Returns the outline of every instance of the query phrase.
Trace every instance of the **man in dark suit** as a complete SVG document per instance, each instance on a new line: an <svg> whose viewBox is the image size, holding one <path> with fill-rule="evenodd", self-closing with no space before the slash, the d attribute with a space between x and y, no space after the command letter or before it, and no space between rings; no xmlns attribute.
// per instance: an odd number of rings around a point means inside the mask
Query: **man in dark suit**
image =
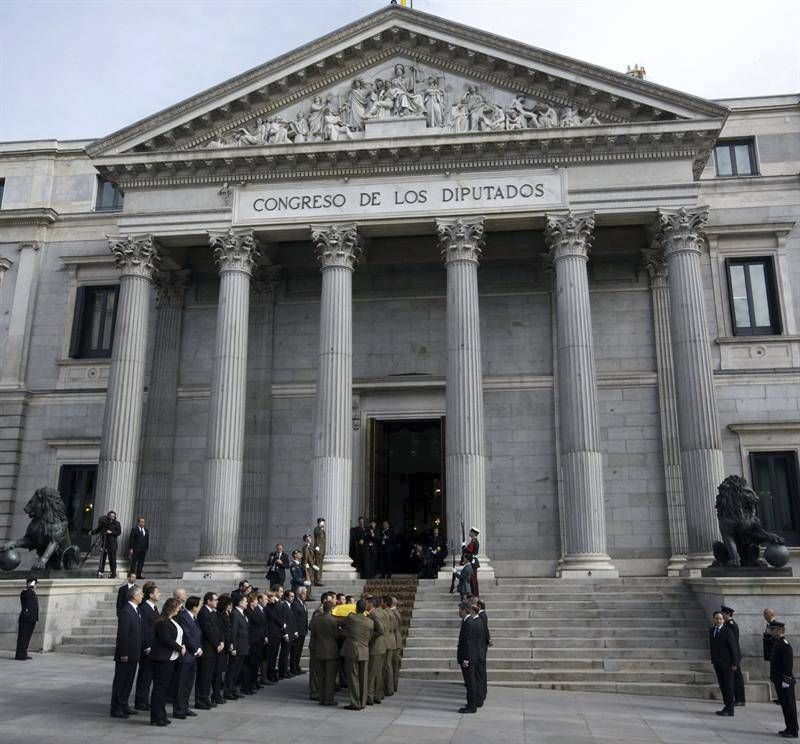
<svg viewBox="0 0 800 744"><path fill-rule="evenodd" d="M475 667L476 681L476 690L477 700L476 704L478 708L483 706L487 693L487 671L486 667L487 659L487 653L490 643L490 639L488 625L488 619L485 612L481 609L482 602L473 598L471 608L472 616L471 620L480 628L480 638L478 646L478 656Z"/></svg>
<svg viewBox="0 0 800 744"><path fill-rule="evenodd" d="M135 584L136 576L134 571L129 571L126 578L126 582L119 587L116 602L116 612L118 616L120 612L128 602L128 594L130 590Z"/></svg>
<svg viewBox="0 0 800 744"><path fill-rule="evenodd" d="M779 691L779 701L781 705L786 728L778 733L784 738L798 738L798 722L795 691L795 679L793 673L793 652L791 646L785 636L785 624L774 619L769 622L775 643L773 644L770 663L770 676L773 683Z"/></svg>
<svg viewBox="0 0 800 744"><path fill-rule="evenodd" d="M733 717L734 713L734 673L739 664L739 649L732 632L726 625L721 612L715 612L713 618L714 624L709 632L710 654L724 703L723 710L717 711L717 715Z"/></svg>
<svg viewBox="0 0 800 744"><path fill-rule="evenodd" d="M351 529L350 536L350 547L349 554L352 560L354 566L360 575L363 565L365 545L365 517L359 517L357 521L357 525Z"/></svg>
<svg viewBox="0 0 800 744"><path fill-rule="evenodd" d="M745 686L740 663L734 673L734 705L737 707L745 706L746 702L745 697ZM734 610L727 606L721 606L721 610L726 625L732 633L739 649L739 657L741 660L741 651L738 625L733 618Z"/></svg>
<svg viewBox="0 0 800 744"><path fill-rule="evenodd" d="M37 579L32 575L26 578L26 588L21 591L20 596L21 609L18 620L18 631L15 660L30 660L28 649L33 632L38 621L38 598L36 593Z"/></svg>
<svg viewBox="0 0 800 744"><path fill-rule="evenodd" d="M104 577L106 559L108 559L111 573L111 578L116 578L117 540L121 533L121 526L117 519L116 513L112 510L99 519L97 527L90 533L94 535L100 535L100 560L98 568L98 578Z"/></svg>
<svg viewBox="0 0 800 744"><path fill-rule="evenodd" d="M337 675L339 653L338 638L338 621L331 613L333 606L333 602L327 599L323 602L321 612L315 612L310 625L310 630L314 645L311 651L311 663L318 669L319 681L318 687L319 705L334 706L338 704L334 701L336 673Z"/></svg>
<svg viewBox="0 0 800 744"><path fill-rule="evenodd" d="M175 680L173 684L173 718L183 719L198 715L189 708L189 699L196 676L197 664L197 659L202 656L202 631L196 619L200 608L200 598L196 596L189 596L179 613L176 620L183 630L183 637L182 642L187 652L178 659L174 673Z"/></svg>
<svg viewBox="0 0 800 744"><path fill-rule="evenodd" d="M282 596L279 603L279 610L285 630L280 647L278 662L278 674L280 680L294 676L289 666L289 661L292 645L297 637L297 633L295 629L295 622L291 607L294 599L294 594L291 590L286 592L281 592Z"/></svg>
<svg viewBox="0 0 800 744"><path fill-rule="evenodd" d="M247 598L243 596L231 613L231 646L229 662L225 677L224 699L229 700L236 700L241 696L238 691L242 669L249 652L249 634L248 621L244 613L247 605Z"/></svg>
<svg viewBox="0 0 800 744"><path fill-rule="evenodd" d="M153 668L149 657L154 637L155 625L159 615L157 603L160 598L160 590L154 582L147 582L143 587L143 600L139 607L139 613L141 618L142 640L143 651L139 665L138 675L136 680L135 705L135 710L150 711L150 693L153 680Z"/></svg>
<svg viewBox="0 0 800 744"><path fill-rule="evenodd" d="M238 583L238 588L232 591L230 595L232 604L234 608L238 605L241 598L247 596L251 590L251 585L247 580L243 580Z"/></svg>
<svg viewBox="0 0 800 744"><path fill-rule="evenodd" d="M195 708L207 710L216 706L221 698L221 690L215 688L212 700L212 682L219 678L215 673L220 664L220 657L224 649L224 640L216 619L218 596L215 592L207 592L203 598L203 606L198 613L197 620L202 635L201 644L202 655L198 656L197 674L195 688Z"/></svg>
<svg viewBox="0 0 800 744"><path fill-rule="evenodd" d="M296 594L291 606L294 621L295 631L297 635L294 640L290 654L290 672L296 676L306 673L301 668L300 663L307 633L308 633L308 614L306 606L306 587L302 586L297 589Z"/></svg>
<svg viewBox="0 0 800 744"><path fill-rule="evenodd" d="M430 550L437 571L441 570L448 553L447 544L445 538L439 534L439 527L434 527L431 534L427 540L427 546Z"/></svg>
<svg viewBox="0 0 800 744"><path fill-rule="evenodd" d="M482 641L482 634L479 627L480 621L472 618L470 606L466 601L459 604L459 615L461 619L461 623L457 651L457 662L461 670L465 685L467 702L465 706L459 709L459 713L477 713L477 694L476 667L479 654L479 645Z"/></svg>
<svg viewBox="0 0 800 744"><path fill-rule="evenodd" d="M280 600L274 592L270 592L267 603L264 609L267 622L266 679L266 684L274 684L278 682L279 678L277 669L280 650L285 634L285 625Z"/></svg>
<svg viewBox="0 0 800 744"><path fill-rule="evenodd" d="M393 571L395 543L395 539L388 521L384 520L378 535L379 561L379 566L380 578L391 579Z"/></svg>
<svg viewBox="0 0 800 744"><path fill-rule="evenodd" d="M289 556L285 553L283 544L277 544L275 550L269 554L267 562L267 572L266 577L271 587L284 586L286 578L286 570L289 566L290 562Z"/></svg>
<svg viewBox="0 0 800 744"><path fill-rule="evenodd" d="M136 526L132 528L129 537L129 551L130 568L135 574L137 579L142 579L143 566L149 546L149 531L145 526L145 521L144 517L138 517Z"/></svg>
<svg viewBox="0 0 800 744"><path fill-rule="evenodd" d="M115 669L112 687L110 716L116 718L127 718L135 713L129 706L129 698L136 673L137 666L142 654L142 638L141 621L138 609L143 597L141 587L135 586L130 590L126 604L119 615L114 657L115 661Z"/></svg>

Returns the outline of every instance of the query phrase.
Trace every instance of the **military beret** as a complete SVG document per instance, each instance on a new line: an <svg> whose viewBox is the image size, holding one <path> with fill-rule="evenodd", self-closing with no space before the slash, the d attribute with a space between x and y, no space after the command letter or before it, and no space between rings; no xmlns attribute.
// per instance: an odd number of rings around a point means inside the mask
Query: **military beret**
<svg viewBox="0 0 800 744"><path fill-rule="evenodd" d="M769 627L772 628L781 628L781 629L785 628L785 623L782 622L777 620L771 620L769 623Z"/></svg>
<svg viewBox="0 0 800 744"><path fill-rule="evenodd" d="M735 611L731 608L726 606L721 606L721 608L720 608L722 612L728 614L733 615Z"/></svg>

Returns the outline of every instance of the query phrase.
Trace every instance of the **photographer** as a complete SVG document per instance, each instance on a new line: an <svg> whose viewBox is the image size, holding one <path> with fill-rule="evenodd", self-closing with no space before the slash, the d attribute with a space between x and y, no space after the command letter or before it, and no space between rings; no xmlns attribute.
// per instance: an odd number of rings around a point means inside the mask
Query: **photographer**
<svg viewBox="0 0 800 744"><path fill-rule="evenodd" d="M117 539L121 533L121 526L114 511L109 511L107 515L103 516L99 519L98 526L90 533L94 535L99 534L100 554L100 560L98 570L98 578L103 578L105 569L106 557L108 560L111 574L110 578L116 578Z"/></svg>

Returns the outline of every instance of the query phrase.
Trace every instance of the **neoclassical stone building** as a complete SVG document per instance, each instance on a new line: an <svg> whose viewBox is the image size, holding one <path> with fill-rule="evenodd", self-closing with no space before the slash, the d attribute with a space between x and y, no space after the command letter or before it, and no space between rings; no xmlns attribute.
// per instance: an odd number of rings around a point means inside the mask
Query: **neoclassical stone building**
<svg viewBox="0 0 800 744"><path fill-rule="evenodd" d="M346 572L349 528L360 514L388 519L409 543L436 524L457 543L463 526L480 528L486 567L501 575L658 575L705 565L716 531L713 496L725 473L743 473L761 494L763 521L800 544L798 453L800 446L800 237L800 102L797 95L713 102L403 8L389 7L98 141L0 143L0 538L24 530L23 506L35 487L57 484L67 505L74 537L84 543L95 516L113 507L127 530L140 513L152 527L153 553L174 571L225 574L261 560L274 541L295 545L320 515L329 520L328 566Z"/></svg>

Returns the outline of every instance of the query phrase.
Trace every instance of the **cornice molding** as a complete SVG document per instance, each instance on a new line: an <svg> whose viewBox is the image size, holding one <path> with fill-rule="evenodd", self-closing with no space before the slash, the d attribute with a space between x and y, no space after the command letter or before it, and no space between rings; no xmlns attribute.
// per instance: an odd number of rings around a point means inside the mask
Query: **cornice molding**
<svg viewBox="0 0 800 744"><path fill-rule="evenodd" d="M10 209L0 210L0 226L31 226L46 227L52 225L58 218L58 212L52 208L46 207L40 208Z"/></svg>

